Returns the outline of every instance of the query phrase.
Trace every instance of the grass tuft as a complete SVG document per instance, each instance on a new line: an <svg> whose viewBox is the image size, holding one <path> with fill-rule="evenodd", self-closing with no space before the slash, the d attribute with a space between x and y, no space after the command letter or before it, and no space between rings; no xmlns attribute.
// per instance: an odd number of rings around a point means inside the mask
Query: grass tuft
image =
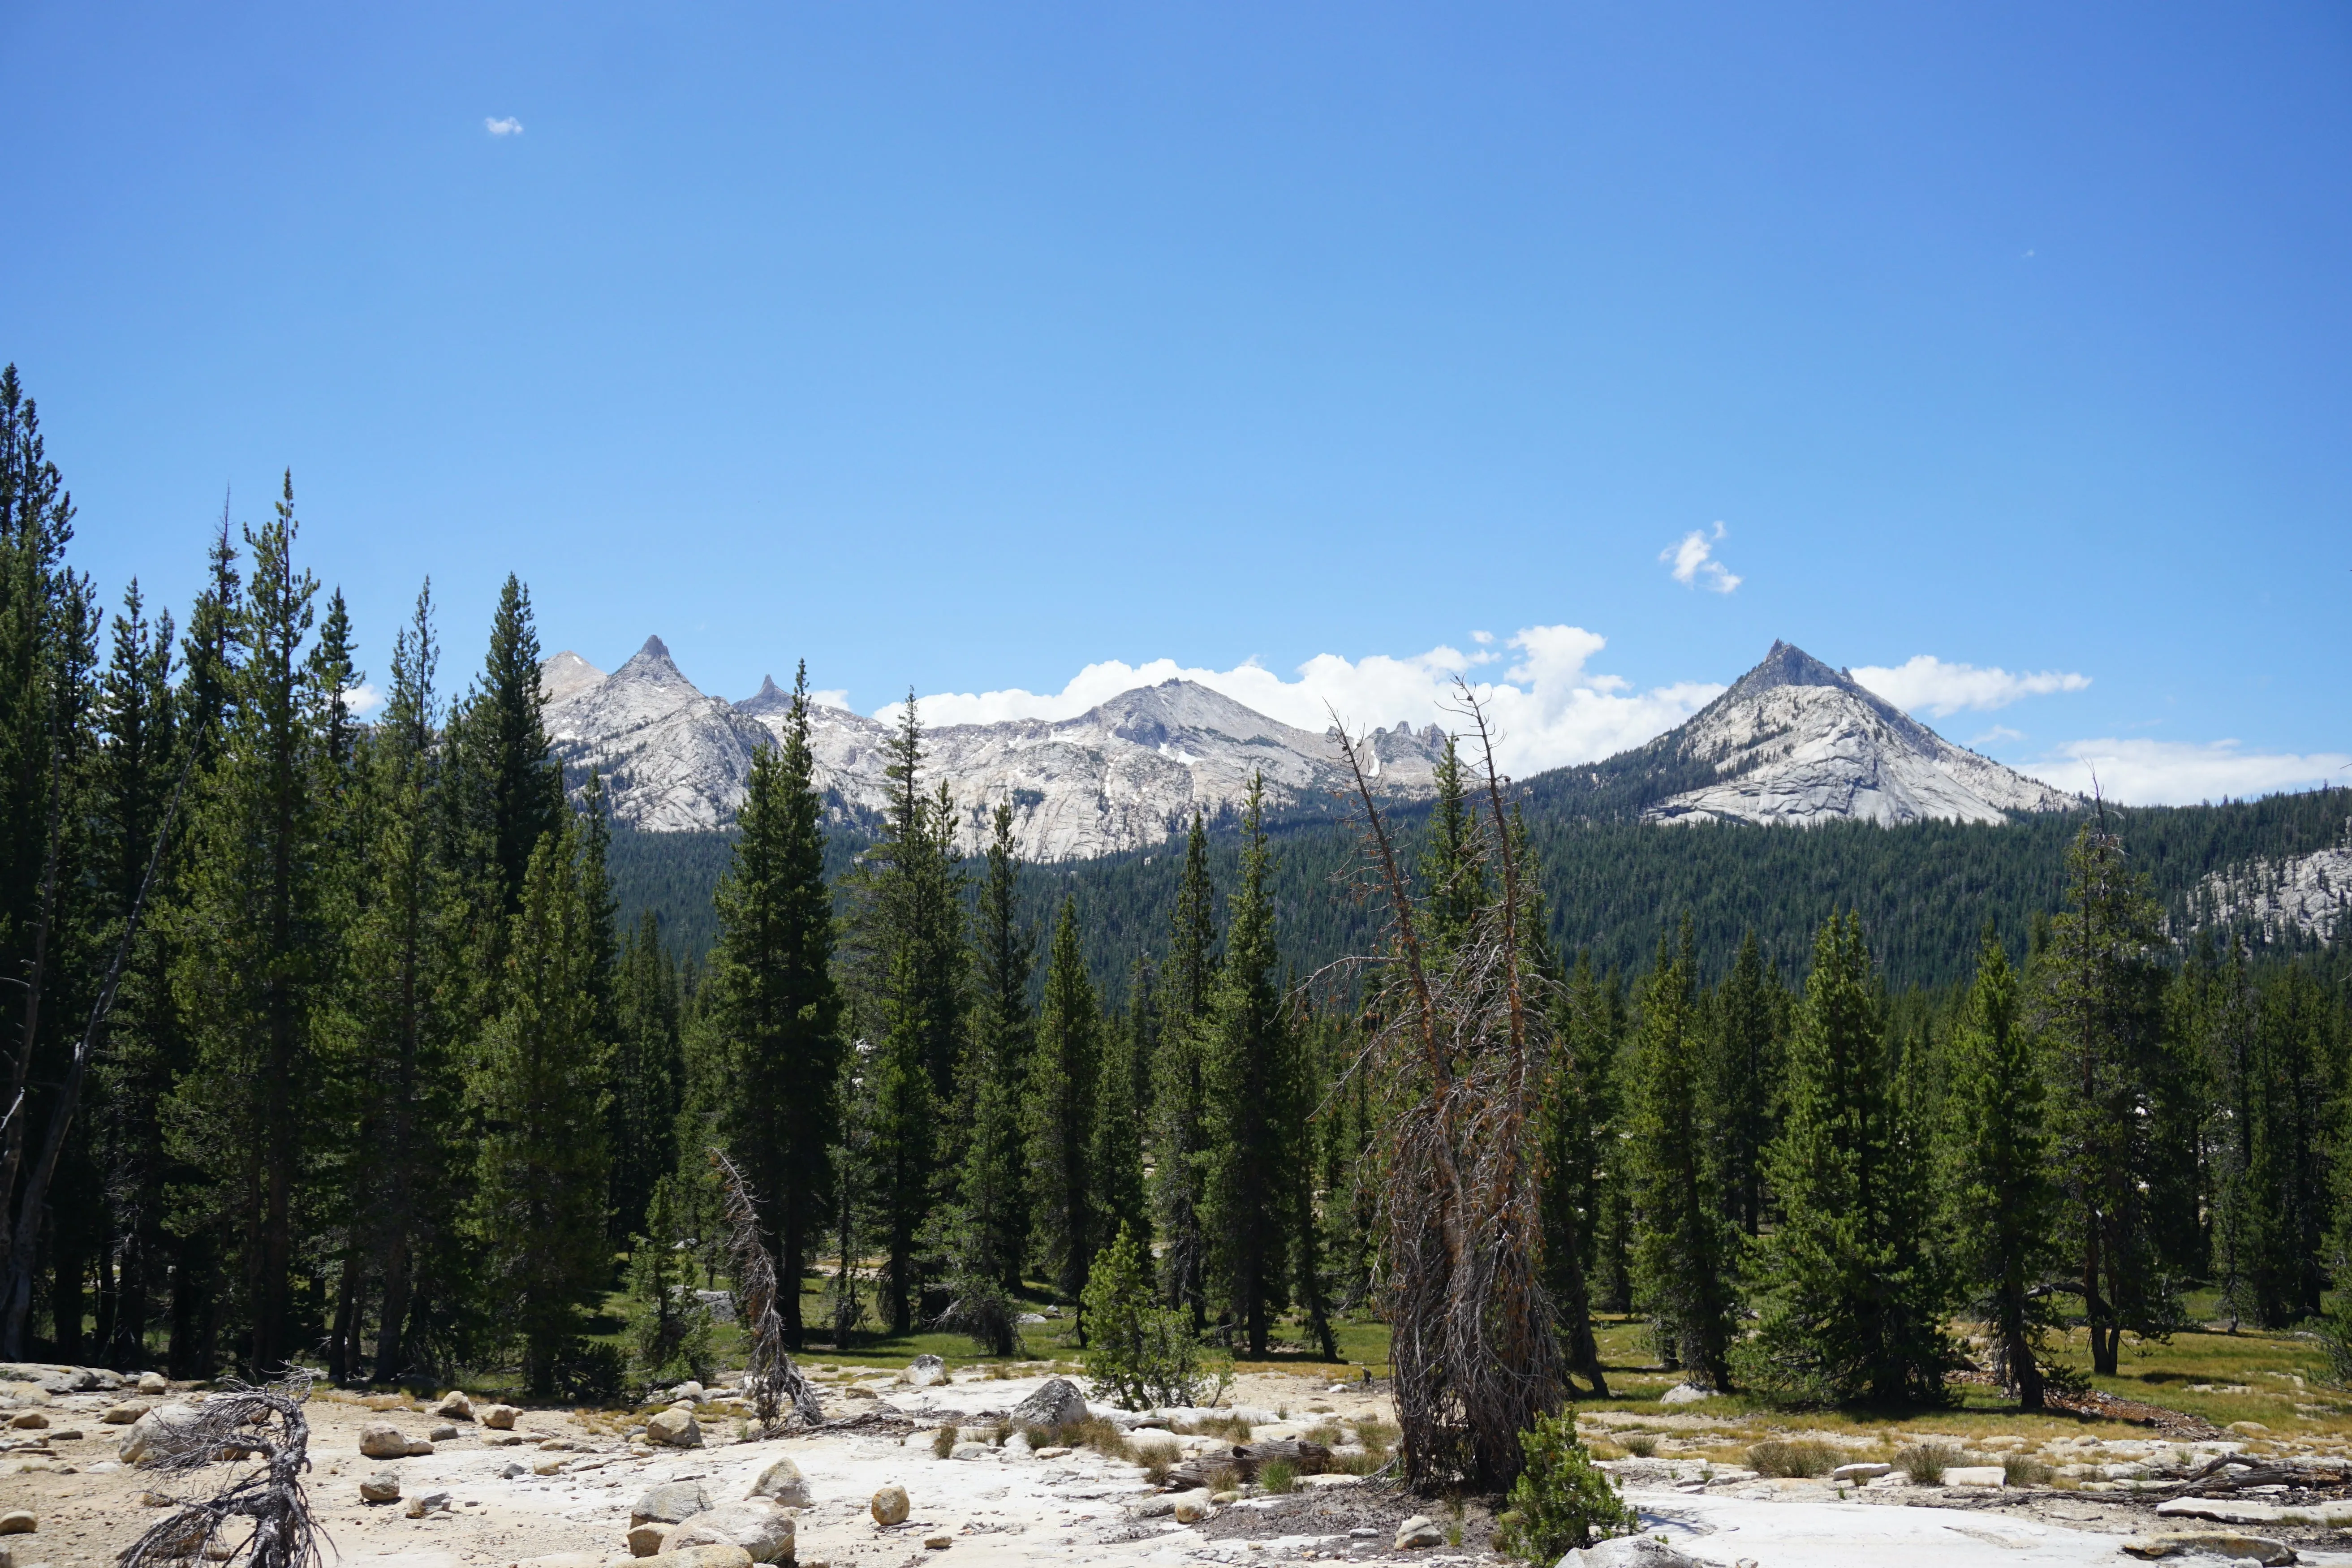
<svg viewBox="0 0 2352 1568"><path fill-rule="evenodd" d="M1262 1491L1271 1494L1286 1494L1297 1490L1297 1470L1287 1460L1273 1459L1259 1467L1257 1483Z"/></svg>
<svg viewBox="0 0 2352 1568"><path fill-rule="evenodd" d="M2038 1458L2024 1454L2006 1454L2001 1460L2006 1483L2012 1487L2035 1487L2051 1485L2054 1479L2053 1468Z"/></svg>
<svg viewBox="0 0 2352 1568"><path fill-rule="evenodd" d="M1842 1450L1827 1443L1810 1439L1769 1439L1748 1447L1746 1455L1749 1467L1764 1476L1807 1479L1827 1475L1843 1459Z"/></svg>
<svg viewBox="0 0 2352 1568"><path fill-rule="evenodd" d="M946 1459L950 1458L959 1437L959 1429L953 1426L943 1426L935 1431L931 1444L931 1449L936 1458Z"/></svg>
<svg viewBox="0 0 2352 1568"><path fill-rule="evenodd" d="M1913 1444L1897 1452L1894 1463L1915 1484L1927 1486L1941 1485L1947 1469L1960 1465L1963 1459L1961 1452L1947 1443Z"/></svg>

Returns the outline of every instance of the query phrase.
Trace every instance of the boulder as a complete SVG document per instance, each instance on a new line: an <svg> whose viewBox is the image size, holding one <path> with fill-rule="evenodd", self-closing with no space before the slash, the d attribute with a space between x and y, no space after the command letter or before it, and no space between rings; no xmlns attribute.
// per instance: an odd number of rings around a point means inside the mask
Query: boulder
<svg viewBox="0 0 2352 1568"><path fill-rule="evenodd" d="M1446 1544L1444 1531L1428 1516L1415 1514L1401 1522L1395 1533L1393 1546L1396 1551L1414 1550Z"/></svg>
<svg viewBox="0 0 2352 1568"><path fill-rule="evenodd" d="M924 1537L923 1544L928 1550L941 1551L948 1549L952 1543L952 1536L945 1532Z"/></svg>
<svg viewBox="0 0 2352 1568"><path fill-rule="evenodd" d="M1588 1547L1567 1552L1558 1568L1704 1568L1697 1562L1652 1535L1617 1537Z"/></svg>
<svg viewBox="0 0 2352 1568"><path fill-rule="evenodd" d="M38 1523L37 1518L30 1510L17 1509L0 1513L0 1535L7 1535L36 1532Z"/></svg>
<svg viewBox="0 0 2352 1568"><path fill-rule="evenodd" d="M198 1407L189 1405L159 1405L140 1415L118 1444L118 1458L124 1463L142 1466L154 1462L158 1448L169 1434L201 1418Z"/></svg>
<svg viewBox="0 0 2352 1568"><path fill-rule="evenodd" d="M2000 1488L2006 1485L2006 1474L2002 1466L1949 1466L1944 1471L1943 1485L1954 1488Z"/></svg>
<svg viewBox="0 0 2352 1568"><path fill-rule="evenodd" d="M442 1398L433 1408L432 1414L452 1420L473 1420L476 1415L469 1397L462 1390L453 1390L445 1394Z"/></svg>
<svg viewBox="0 0 2352 1568"><path fill-rule="evenodd" d="M150 1371L140 1373L137 1382L137 1391L143 1395L160 1395L169 1392L169 1383L160 1373Z"/></svg>
<svg viewBox="0 0 2352 1568"><path fill-rule="evenodd" d="M869 1510L876 1523L887 1527L904 1523L909 1515L911 1508L909 1497L903 1486L894 1483L877 1489L870 1499Z"/></svg>
<svg viewBox="0 0 2352 1568"><path fill-rule="evenodd" d="M100 1416L101 1421L109 1425L131 1425L146 1413L148 1405L131 1403L121 1403L109 1407Z"/></svg>
<svg viewBox="0 0 2352 1568"><path fill-rule="evenodd" d="M0 1381L0 1409L22 1408L47 1405L52 1401L48 1392L37 1384L16 1381Z"/></svg>
<svg viewBox="0 0 2352 1568"><path fill-rule="evenodd" d="M402 1496L401 1479L395 1471L381 1470L364 1479L359 1486L362 1501L372 1504L383 1504L398 1501Z"/></svg>
<svg viewBox="0 0 2352 1568"><path fill-rule="evenodd" d="M451 1500L449 1492L442 1491L421 1495L409 1500L404 1511L408 1518L422 1518L433 1512L451 1510Z"/></svg>
<svg viewBox="0 0 2352 1568"><path fill-rule="evenodd" d="M370 1423L361 1427L358 1436L358 1448L363 1457L373 1458L395 1458L408 1457L410 1440L398 1427L387 1423Z"/></svg>
<svg viewBox="0 0 2352 1568"><path fill-rule="evenodd" d="M984 1441L961 1441L953 1445L949 1457L955 1460L969 1460L987 1458L994 1454L994 1448Z"/></svg>
<svg viewBox="0 0 2352 1568"><path fill-rule="evenodd" d="M507 1404L493 1404L480 1408L476 1413L478 1423L488 1429L501 1431L511 1431L520 1412L519 1408Z"/></svg>
<svg viewBox="0 0 2352 1568"><path fill-rule="evenodd" d="M1187 1525L1200 1522L1209 1517L1212 1511L1212 1496L1203 1489L1181 1494L1175 1501L1171 1511L1178 1523Z"/></svg>
<svg viewBox="0 0 2352 1568"><path fill-rule="evenodd" d="M1069 1379L1057 1377L1050 1379L1014 1408L1010 1418L1015 1426L1040 1426L1056 1429L1078 1425L1087 1419L1088 1413L1082 1394Z"/></svg>
<svg viewBox="0 0 2352 1568"><path fill-rule="evenodd" d="M664 1543L664 1551L674 1552L691 1546L730 1545L740 1547L754 1563L772 1563L792 1560L795 1553L794 1516L782 1506L763 1498L720 1506L695 1516L676 1527Z"/></svg>
<svg viewBox="0 0 2352 1568"><path fill-rule="evenodd" d="M9 1423L11 1428L31 1430L47 1429L50 1424L47 1415L38 1409L21 1411L12 1417Z"/></svg>
<svg viewBox="0 0 2352 1568"><path fill-rule="evenodd" d="M698 1545L663 1552L642 1561L649 1568L751 1568L751 1559L742 1547L731 1545Z"/></svg>
<svg viewBox="0 0 2352 1568"><path fill-rule="evenodd" d="M1891 1464L1877 1462L1858 1462L1838 1466L1830 1472L1830 1479L1838 1481L1856 1481L1872 1479L1892 1473Z"/></svg>
<svg viewBox="0 0 2352 1568"><path fill-rule="evenodd" d="M747 1493L748 1497L767 1499L785 1507L804 1508L812 1506L812 1496L807 1483L796 1463L789 1458L779 1458L763 1470Z"/></svg>
<svg viewBox="0 0 2352 1568"><path fill-rule="evenodd" d="M635 1526L651 1522L676 1524L712 1508L711 1497L698 1481L688 1479L656 1485L642 1494L631 1507L631 1525Z"/></svg>
<svg viewBox="0 0 2352 1568"><path fill-rule="evenodd" d="M647 1423L646 1435L649 1440L658 1445L678 1447L697 1447L702 1445L702 1433L690 1409L671 1408L657 1414Z"/></svg>
<svg viewBox="0 0 2352 1568"><path fill-rule="evenodd" d="M560 1454L543 1454L531 1461L530 1468L531 1474L543 1477L560 1474L568 1460Z"/></svg>
<svg viewBox="0 0 2352 1568"><path fill-rule="evenodd" d="M453 1424L445 1424L432 1428L429 1433L429 1440L435 1443L458 1440L461 1435L458 1427Z"/></svg>
<svg viewBox="0 0 2352 1568"><path fill-rule="evenodd" d="M1685 1383L1669 1389L1659 1397L1661 1405L1675 1405L1702 1402L1714 1396L1714 1391Z"/></svg>
<svg viewBox="0 0 2352 1568"><path fill-rule="evenodd" d="M625 1538L631 1557L642 1558L654 1556L661 1551L671 1531L677 1527L674 1523L652 1521L634 1523Z"/></svg>
<svg viewBox="0 0 2352 1568"><path fill-rule="evenodd" d="M682 1401L692 1404L698 1404L702 1399L706 1391L700 1382L689 1380L672 1388L669 1392L669 1396L674 1403Z"/></svg>
<svg viewBox="0 0 2352 1568"><path fill-rule="evenodd" d="M942 1358L935 1354L925 1353L913 1359L906 1372L907 1382L912 1386L919 1388L947 1381L948 1370Z"/></svg>

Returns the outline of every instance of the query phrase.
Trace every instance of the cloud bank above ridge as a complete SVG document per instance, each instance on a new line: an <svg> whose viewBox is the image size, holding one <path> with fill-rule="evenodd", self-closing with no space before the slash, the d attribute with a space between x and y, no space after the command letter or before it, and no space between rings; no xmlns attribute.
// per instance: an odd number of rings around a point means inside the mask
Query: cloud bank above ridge
<svg viewBox="0 0 2352 1568"><path fill-rule="evenodd" d="M1027 719L1055 721L1073 718L1125 691L1178 678L1195 682L1282 722L1317 733L1329 727L1333 711L1352 730L1436 723L1449 731L1462 728L1454 680L1467 679L1498 732L1497 761L1515 775L1594 760L1642 743L1681 722L1726 689L1717 682L1684 681L1636 692L1624 679L1588 668L1607 638L1580 627L1564 625L1522 628L1494 648L1486 637L1469 653L1444 644L1414 656L1370 655L1357 660L1323 653L1302 663L1289 679L1251 659L1226 671L1181 665L1166 658L1134 666L1115 658L1088 665L1058 692L1037 693L1017 689L919 697L919 710L930 727ZM1497 677L1476 678L1474 672L1516 655ZM899 704L877 710L885 721L897 718Z"/></svg>

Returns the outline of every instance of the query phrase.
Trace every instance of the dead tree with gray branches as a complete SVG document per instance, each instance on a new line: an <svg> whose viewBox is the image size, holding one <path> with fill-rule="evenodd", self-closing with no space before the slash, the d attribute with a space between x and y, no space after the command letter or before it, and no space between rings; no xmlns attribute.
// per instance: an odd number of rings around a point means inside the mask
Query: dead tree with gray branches
<svg viewBox="0 0 2352 1568"><path fill-rule="evenodd" d="M215 1560L262 1568L321 1568L320 1540L301 1476L309 1468L307 1419L303 1412L311 1381L305 1373L259 1388L233 1384L157 1432L142 1465L167 1476L190 1476L220 1463L238 1465L206 1499L184 1503L140 1536L118 1558L121 1568L181 1568ZM242 1542L226 1542L240 1521L250 1521L250 1531Z"/></svg>
<svg viewBox="0 0 2352 1568"><path fill-rule="evenodd" d="M712 1146L708 1154L724 1190L727 1237L749 1350L746 1384L762 1436L775 1433L786 1404L803 1425L814 1426L824 1419L819 1399L785 1349L783 1323L778 1307L779 1282L772 1257L761 1241L755 1199L740 1173L725 1152Z"/></svg>
<svg viewBox="0 0 2352 1568"><path fill-rule="evenodd" d="M1542 1270L1541 1174L1537 1117L1551 1058L1543 979L1530 962L1525 932L1534 888L1510 828L1486 716L1465 688L1461 695L1484 759L1474 847L1490 895L1441 952L1417 924L1415 900L1392 836L1375 802L1358 743L1339 729L1362 814L1365 889L1386 910L1383 949L1373 971L1365 1061L1382 1103L1380 1183L1385 1296L1405 1479L1419 1490L1460 1484L1490 1493L1507 1489L1524 1466L1518 1434L1561 1404L1570 1390Z"/></svg>

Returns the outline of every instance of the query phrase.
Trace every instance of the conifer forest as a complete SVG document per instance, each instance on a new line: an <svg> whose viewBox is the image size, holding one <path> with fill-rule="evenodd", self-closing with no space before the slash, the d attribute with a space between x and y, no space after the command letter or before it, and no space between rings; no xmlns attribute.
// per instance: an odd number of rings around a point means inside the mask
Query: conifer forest
<svg viewBox="0 0 2352 1568"><path fill-rule="evenodd" d="M361 627L307 568L294 477L255 519L223 512L193 602L169 606L76 568L71 500L12 368L0 407L0 1356L261 1380L298 1365L346 1385L507 1379L530 1396L593 1399L709 1370L713 1295L733 1280L717 1151L751 1194L789 1350L954 1332L979 1356L1014 1352L1026 1317L1083 1346L1094 1332L1181 1341L1154 1355L1336 1361L1376 1330L1416 1475L1507 1486L1530 1422L1608 1385L1595 1326L1636 1321L1659 1362L1700 1384L1803 1403L1932 1406L1972 1366L2031 1407L2190 1323L2193 1294L2234 1322L2307 1326L2352 1355L2352 994L2342 940L2290 943L2197 920L2187 870L2285 820L2326 837L2352 808L2343 792L2166 813L2096 810L2005 827L1661 829L1568 809L1493 773L1470 712L1428 805L1279 821L1260 804L1142 853L1075 865L1025 864L1007 807L971 855L911 703L891 745L892 804L877 829L829 816L807 744L808 671L726 835L616 833L596 777L566 779L541 721L541 647L526 583L509 576L489 626L445 626L425 584L404 625Z"/></svg>

